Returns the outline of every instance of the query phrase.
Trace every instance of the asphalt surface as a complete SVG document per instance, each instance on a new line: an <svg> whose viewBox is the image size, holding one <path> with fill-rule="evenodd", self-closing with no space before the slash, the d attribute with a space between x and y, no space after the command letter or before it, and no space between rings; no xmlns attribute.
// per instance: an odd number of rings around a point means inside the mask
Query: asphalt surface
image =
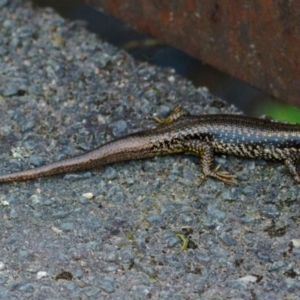
<svg viewBox="0 0 300 300"><path fill-rule="evenodd" d="M238 175L238 184L233 186L211 179L200 185L202 173L197 158L185 155L179 155L116 164L99 169L18 183L0 185L0 298L7 299L249 299L300 299L300 215L299 188L281 164L223 156L215 158L222 169ZM0 167L1 174L34 167L82 153L117 137L154 126L151 117L154 113L164 117L179 102L192 114L209 113L239 113L236 108L215 97L205 88L197 88L170 69L164 69L134 60L130 55L104 42L85 29L84 23L64 20L51 9L32 8L29 1L0 0ZM187 249L182 251L182 236L188 241Z"/></svg>

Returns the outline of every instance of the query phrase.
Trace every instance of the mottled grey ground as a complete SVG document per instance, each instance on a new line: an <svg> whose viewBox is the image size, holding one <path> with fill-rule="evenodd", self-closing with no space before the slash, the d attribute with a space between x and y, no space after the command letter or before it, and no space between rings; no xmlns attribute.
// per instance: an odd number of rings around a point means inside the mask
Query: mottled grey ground
<svg viewBox="0 0 300 300"><path fill-rule="evenodd" d="M0 249L0 298L11 299L241 299L299 299L300 289L300 228L299 186L290 178L282 164L231 157L218 157L217 162L225 170L237 174L240 184L232 186L210 179L200 186L201 172L197 158L182 155L123 163L96 170L21 183L5 184L0 185L1 218ZM135 61L125 51L120 51L85 30L83 23L65 21L50 9L33 9L27 1L12 1L0 0L0 163L1 173L33 167L81 153L116 137L153 126L150 116L154 113L166 114L178 103L182 103L191 113L235 113L236 109L215 98L204 88L196 88L172 71ZM182 242L177 233L183 234L189 241L187 251L180 251ZM85 193L92 193L92 199Z"/></svg>

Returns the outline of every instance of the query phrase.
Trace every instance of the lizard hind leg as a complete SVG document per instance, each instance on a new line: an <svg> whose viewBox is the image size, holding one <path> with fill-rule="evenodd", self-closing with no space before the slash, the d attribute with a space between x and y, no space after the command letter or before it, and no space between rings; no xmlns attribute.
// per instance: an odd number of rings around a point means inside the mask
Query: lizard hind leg
<svg viewBox="0 0 300 300"><path fill-rule="evenodd" d="M227 184L234 184L237 176L229 173L225 171L220 171L220 165L213 169L214 158L214 154L213 149L211 145L205 142L198 140L193 140L191 141L184 142L185 147L187 152L195 155L200 156L200 162L204 176L201 181L201 184L208 177L212 177L217 179Z"/></svg>
<svg viewBox="0 0 300 300"><path fill-rule="evenodd" d="M299 167L298 169L297 163L299 163L300 159L300 157L296 159L288 158L284 160L284 163L290 174L291 174L295 181L298 181L296 182L300 183L300 176Z"/></svg>
<svg viewBox="0 0 300 300"><path fill-rule="evenodd" d="M186 113L182 108L181 104L179 104L175 106L175 107L167 117L163 119L156 117L158 116L153 116L154 121L163 125L166 125L171 123L175 121L183 115L187 115L187 111Z"/></svg>

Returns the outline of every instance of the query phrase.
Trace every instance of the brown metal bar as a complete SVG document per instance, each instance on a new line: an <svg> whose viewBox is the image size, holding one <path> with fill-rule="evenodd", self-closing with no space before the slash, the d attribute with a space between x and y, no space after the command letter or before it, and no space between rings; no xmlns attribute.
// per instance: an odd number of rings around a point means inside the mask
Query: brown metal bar
<svg viewBox="0 0 300 300"><path fill-rule="evenodd" d="M84 0L88 3L99 8L110 14L131 24L139 30L152 35L219 69L231 74L268 93L300 107L300 1L280 0L181 0L174 1L160 0Z"/></svg>

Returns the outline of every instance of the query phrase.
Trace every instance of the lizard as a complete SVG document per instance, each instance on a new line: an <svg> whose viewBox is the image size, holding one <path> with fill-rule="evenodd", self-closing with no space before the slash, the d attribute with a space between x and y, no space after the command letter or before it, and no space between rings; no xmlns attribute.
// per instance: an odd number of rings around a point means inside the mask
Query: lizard
<svg viewBox="0 0 300 300"><path fill-rule="evenodd" d="M77 156L27 170L0 175L0 183L27 180L64 173L86 170L124 161L149 158L164 155L179 153L188 153L199 157L204 181L208 176L229 184L236 183L236 175L220 170L220 166L214 167L214 154L230 154L243 157L282 161L295 181L300 183L300 176L297 164L300 160L300 125L274 122L270 120L231 114L193 115L187 113L182 109L181 105L177 105L167 118L161 119L154 115L154 120L160 124L155 128L135 133L110 141L95 149Z"/></svg>

